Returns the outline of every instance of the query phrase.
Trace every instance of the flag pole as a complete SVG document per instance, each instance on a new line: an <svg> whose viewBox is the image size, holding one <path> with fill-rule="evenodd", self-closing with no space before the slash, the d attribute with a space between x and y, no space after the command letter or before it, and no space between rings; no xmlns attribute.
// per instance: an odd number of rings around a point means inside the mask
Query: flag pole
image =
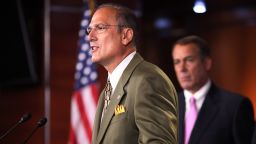
<svg viewBox="0 0 256 144"><path fill-rule="evenodd" d="M44 144L50 144L50 126L51 122L50 113L51 107L50 102L51 104L50 97L51 97L50 90L51 92L50 85L50 0L45 0L44 5L44 113L47 118L48 118L48 123L44 128Z"/></svg>

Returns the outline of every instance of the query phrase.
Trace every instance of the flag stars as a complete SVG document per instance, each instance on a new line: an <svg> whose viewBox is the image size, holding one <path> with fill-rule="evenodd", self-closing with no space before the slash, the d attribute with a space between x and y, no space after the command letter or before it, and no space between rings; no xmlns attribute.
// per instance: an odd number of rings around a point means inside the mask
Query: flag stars
<svg viewBox="0 0 256 144"><path fill-rule="evenodd" d="M81 83L85 85L85 83L86 85L89 81L87 77L82 77L81 79Z"/></svg>
<svg viewBox="0 0 256 144"><path fill-rule="evenodd" d="M74 77L76 81L75 85L75 89L79 89L84 87L91 83L94 83L97 79L97 74L96 69L92 61L91 60L91 54L90 45L88 39L87 35L86 37L86 32L85 28L89 25L90 21L90 14L91 14L90 10L85 10L83 14L83 19L80 24L80 29L78 33L79 37L79 41L80 51L78 54L76 67L76 71Z"/></svg>
<svg viewBox="0 0 256 144"><path fill-rule="evenodd" d="M86 63L87 65L91 65L92 63L91 59L87 59Z"/></svg>
<svg viewBox="0 0 256 144"><path fill-rule="evenodd" d="M78 59L81 61L83 61L86 57L85 53L81 53L78 55Z"/></svg>
<svg viewBox="0 0 256 144"><path fill-rule="evenodd" d="M87 51L89 49L89 45L86 43L82 45L82 51Z"/></svg>
<svg viewBox="0 0 256 144"><path fill-rule="evenodd" d="M80 63L77 63L76 68L76 70L80 71L81 69L82 71L83 66L82 62L78 62Z"/></svg>
<svg viewBox="0 0 256 144"><path fill-rule="evenodd" d="M90 79L93 81L97 79L97 73L96 72L92 72L90 75Z"/></svg>
<svg viewBox="0 0 256 144"><path fill-rule="evenodd" d="M85 75L89 75L91 72L91 68L89 67L85 67L87 68L84 68L83 74Z"/></svg>
<svg viewBox="0 0 256 144"><path fill-rule="evenodd" d="M90 10L86 10L84 13L84 14L85 17L89 17L91 15L91 11Z"/></svg>
<svg viewBox="0 0 256 144"><path fill-rule="evenodd" d="M86 35L85 34L85 29L81 29L79 32L79 37Z"/></svg>
<svg viewBox="0 0 256 144"><path fill-rule="evenodd" d="M85 41L89 41L88 36L86 36L84 37Z"/></svg>
<svg viewBox="0 0 256 144"><path fill-rule="evenodd" d="M82 20L81 25L83 27L87 26L89 23L90 22L86 19L84 20Z"/></svg>

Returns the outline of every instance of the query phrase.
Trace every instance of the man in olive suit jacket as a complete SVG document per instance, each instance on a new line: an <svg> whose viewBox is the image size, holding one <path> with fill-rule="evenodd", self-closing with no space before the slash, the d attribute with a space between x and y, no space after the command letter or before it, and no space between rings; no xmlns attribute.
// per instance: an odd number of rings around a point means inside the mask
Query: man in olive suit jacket
<svg viewBox="0 0 256 144"><path fill-rule="evenodd" d="M99 7L94 14L87 30L88 38L90 42L92 57L92 61L101 64L108 72L108 84L100 96L96 113L93 130L92 143L95 144L134 144L138 143L143 144L174 144L178 143L178 103L176 91L172 83L166 74L158 67L146 61L136 52L137 34L138 29L135 15L128 9L118 5L110 4L106 4Z"/></svg>

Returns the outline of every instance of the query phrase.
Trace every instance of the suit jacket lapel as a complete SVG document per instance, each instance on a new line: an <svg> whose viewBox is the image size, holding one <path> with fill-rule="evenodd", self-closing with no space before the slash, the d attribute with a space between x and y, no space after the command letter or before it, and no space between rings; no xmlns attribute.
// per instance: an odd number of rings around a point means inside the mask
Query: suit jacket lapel
<svg viewBox="0 0 256 144"><path fill-rule="evenodd" d="M204 102L200 111L196 122L192 132L190 142L193 143L198 143L198 141L200 138L204 133L207 129L211 122L215 117L215 116L217 113L219 108L218 103L218 97L215 93L215 87L212 83L212 85L209 92L206 97Z"/></svg>
<svg viewBox="0 0 256 144"><path fill-rule="evenodd" d="M115 106L120 102L122 95L123 97L123 93L124 92L120 91L120 88L116 89L114 93L111 97L111 100L106 112L103 117L101 122L99 131L97 139L97 140L99 144L102 139L112 118L114 115ZM116 96L117 91L121 93L117 95Z"/></svg>
<svg viewBox="0 0 256 144"><path fill-rule="evenodd" d="M179 123L179 138L180 136L179 140L179 144L183 144L184 142L184 132L185 128L184 124L185 120L184 122L185 112L185 106L186 108L184 93L182 92L180 93L179 94L179 114L180 112L179 116L179 120L180 118Z"/></svg>
<svg viewBox="0 0 256 144"><path fill-rule="evenodd" d="M114 112L115 108L119 103L125 93L124 89L123 89L126 84L128 81L132 73L137 65L141 62L142 62L143 58L137 53L128 65L124 71L121 77L113 94L111 97L111 100L107 110L103 117L102 122L100 125L99 133L98 134L97 139L97 143L100 143L109 125L111 120L114 115ZM101 105L103 105L102 103ZM100 111L102 111L101 109ZM99 117L98 119L100 119ZM103 106L102 107L103 109Z"/></svg>
<svg viewBox="0 0 256 144"><path fill-rule="evenodd" d="M92 141L93 141L92 143L94 144L95 143L97 139L98 133L100 127L101 119L102 112L104 104L104 92L101 92L98 102L97 110L95 115L95 119L93 129L93 136Z"/></svg>

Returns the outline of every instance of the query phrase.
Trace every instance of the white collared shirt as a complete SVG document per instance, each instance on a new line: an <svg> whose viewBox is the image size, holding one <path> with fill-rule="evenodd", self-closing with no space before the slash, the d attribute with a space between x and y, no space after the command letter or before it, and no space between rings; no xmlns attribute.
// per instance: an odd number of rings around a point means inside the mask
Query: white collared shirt
<svg viewBox="0 0 256 144"><path fill-rule="evenodd" d="M187 90L184 90L185 101L186 105L185 117L186 117L188 110L189 112L190 105L189 100L192 96L193 95L196 101L196 104L198 112L199 112L205 99L207 94L209 90L211 85L211 81L209 80L208 79L207 83L196 92L193 94Z"/></svg>
<svg viewBox="0 0 256 144"><path fill-rule="evenodd" d="M135 51L133 52L126 57L114 70L111 74L109 73L108 72L108 77L110 81L112 88L112 95L114 91L121 76L122 76L123 72L130 62L136 53L136 51Z"/></svg>

